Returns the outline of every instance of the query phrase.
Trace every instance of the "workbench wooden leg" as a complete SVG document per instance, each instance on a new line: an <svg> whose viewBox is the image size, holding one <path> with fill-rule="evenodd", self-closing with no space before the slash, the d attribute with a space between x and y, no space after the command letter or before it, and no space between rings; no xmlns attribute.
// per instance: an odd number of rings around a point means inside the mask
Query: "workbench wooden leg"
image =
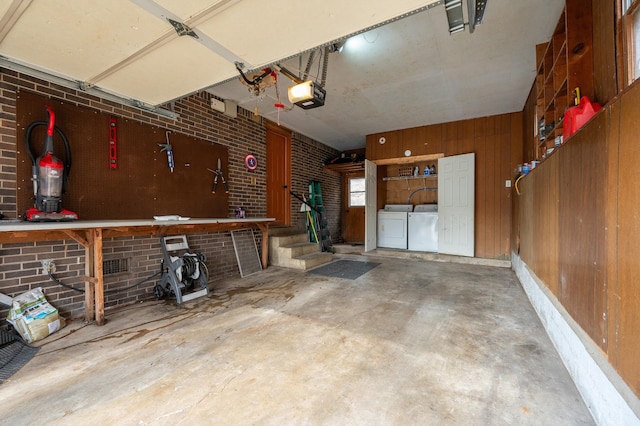
<svg viewBox="0 0 640 426"><path fill-rule="evenodd" d="M104 325L105 321L104 310L104 291L103 268L103 250L102 229L94 229L93 253L94 261L94 272L96 281L95 288L95 307L96 325Z"/></svg>
<svg viewBox="0 0 640 426"><path fill-rule="evenodd" d="M95 286L92 282L88 281L85 284L85 322L92 322L95 318L94 310L95 298ZM87 277L94 277L94 236L92 232L88 232L88 244L85 245L85 273Z"/></svg>
<svg viewBox="0 0 640 426"><path fill-rule="evenodd" d="M268 240L268 225L258 224L259 229L262 231L262 266L265 270L268 266L268 251L269 247Z"/></svg>

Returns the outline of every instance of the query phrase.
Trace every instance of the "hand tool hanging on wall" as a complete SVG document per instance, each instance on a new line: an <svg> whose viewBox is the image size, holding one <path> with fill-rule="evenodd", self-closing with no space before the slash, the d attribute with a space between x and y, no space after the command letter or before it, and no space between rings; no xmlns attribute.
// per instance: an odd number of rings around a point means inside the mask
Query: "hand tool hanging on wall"
<svg viewBox="0 0 640 426"><path fill-rule="evenodd" d="M228 187L221 168L221 160L219 157L217 163L217 168L216 170L208 169L207 170L215 174L212 190L212 193L215 194L217 189L218 178L220 177L222 180L224 186L225 192L225 193L229 193Z"/></svg>
<svg viewBox="0 0 640 426"><path fill-rule="evenodd" d="M71 166L71 153L68 141L65 135L59 127L55 125L55 113L47 104L48 121L37 121L30 124L27 128L25 134L25 140L26 150L32 162L32 177L35 200L35 207L27 210L24 216L27 221L67 221L79 219L76 213L62 208L62 195L66 189L67 181ZM47 126L43 154L36 159L31 150L31 135L33 130L40 125ZM64 146L66 161L63 162L54 156L54 135L55 131L60 137Z"/></svg>
<svg viewBox="0 0 640 426"><path fill-rule="evenodd" d="M166 143L164 144L160 144L159 142L158 146L162 147L161 152L166 150L167 154L168 166L171 172L173 173L174 169L174 160L172 146L169 140L169 135L172 131L166 131Z"/></svg>
<svg viewBox="0 0 640 426"><path fill-rule="evenodd" d="M117 124L116 118L110 116L109 127L109 166L112 170L117 168L117 133L116 122Z"/></svg>

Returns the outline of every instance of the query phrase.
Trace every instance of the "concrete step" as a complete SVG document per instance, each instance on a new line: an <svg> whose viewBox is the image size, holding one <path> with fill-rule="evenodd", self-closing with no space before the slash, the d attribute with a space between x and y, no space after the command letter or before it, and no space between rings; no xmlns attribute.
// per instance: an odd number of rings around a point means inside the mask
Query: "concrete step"
<svg viewBox="0 0 640 426"><path fill-rule="evenodd" d="M318 244L307 242L302 242L284 246L280 246L279 250L281 250L282 254L291 258L296 258L305 255L321 251L321 246Z"/></svg>
<svg viewBox="0 0 640 426"><path fill-rule="evenodd" d="M309 241L306 234L297 233L299 234L281 235L269 236L270 245L274 247L281 247L288 246L299 243L304 243Z"/></svg>
<svg viewBox="0 0 640 426"><path fill-rule="evenodd" d="M297 268L297 266L291 266L296 263L293 259L321 252L321 248L319 244L308 243L304 243L300 243L289 246L279 247L270 246L269 259L269 263L275 266L292 267Z"/></svg>
<svg viewBox="0 0 640 426"><path fill-rule="evenodd" d="M305 232L292 227L269 227L269 261L270 265L285 267L304 270L332 261L332 253L322 253L320 244L310 243Z"/></svg>
<svg viewBox="0 0 640 426"><path fill-rule="evenodd" d="M276 266L283 266L288 267L291 258L297 255L301 255L319 251L320 249L318 245L307 242L307 238L306 234L291 234L293 235L270 236L269 241L269 264Z"/></svg>
<svg viewBox="0 0 640 426"><path fill-rule="evenodd" d="M334 259L332 253L324 252L317 252L315 253L307 254L302 256L290 259L290 263L288 267L296 269L305 270L310 269L330 262Z"/></svg>
<svg viewBox="0 0 640 426"><path fill-rule="evenodd" d="M341 244L333 244L332 247L334 254L362 254L364 251L364 244L357 244L343 243Z"/></svg>

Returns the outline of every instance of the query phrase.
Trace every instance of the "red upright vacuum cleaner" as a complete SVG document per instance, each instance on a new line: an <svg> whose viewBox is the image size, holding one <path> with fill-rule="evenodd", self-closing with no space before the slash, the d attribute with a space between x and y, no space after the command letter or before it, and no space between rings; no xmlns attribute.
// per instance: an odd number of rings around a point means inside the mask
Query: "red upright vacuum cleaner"
<svg viewBox="0 0 640 426"><path fill-rule="evenodd" d="M71 166L71 153L68 141L61 129L55 125L55 115L51 107L47 105L48 122L42 121L33 122L27 127L25 137L26 150L32 161L32 178L34 189L35 207L27 210L24 215L25 220L37 222L48 221L69 221L78 219L77 213L62 208L62 195L66 189L67 180ZM43 125L47 126L43 155L35 159L30 146L31 134L35 128ZM64 163L53 155L54 139L54 132L58 133L63 142L66 159Z"/></svg>

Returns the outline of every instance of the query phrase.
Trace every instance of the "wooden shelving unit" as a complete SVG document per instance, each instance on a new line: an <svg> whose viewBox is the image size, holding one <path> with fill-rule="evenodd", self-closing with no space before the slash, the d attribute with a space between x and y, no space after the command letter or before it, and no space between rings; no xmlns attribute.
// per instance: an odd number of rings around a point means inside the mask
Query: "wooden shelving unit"
<svg viewBox="0 0 640 426"><path fill-rule="evenodd" d="M586 96L593 100L594 86L593 82L592 29L592 7L591 0L567 0L550 41L536 47L537 70L536 81L536 128L535 133L537 144L536 159L540 160L546 157L547 150L558 145L563 132L563 120L566 109L574 104L574 90L578 88L581 96Z"/></svg>
<svg viewBox="0 0 640 426"><path fill-rule="evenodd" d="M323 165L323 171L339 176L343 174L350 173L364 172L364 160L359 162L351 162L347 163L333 164Z"/></svg>

